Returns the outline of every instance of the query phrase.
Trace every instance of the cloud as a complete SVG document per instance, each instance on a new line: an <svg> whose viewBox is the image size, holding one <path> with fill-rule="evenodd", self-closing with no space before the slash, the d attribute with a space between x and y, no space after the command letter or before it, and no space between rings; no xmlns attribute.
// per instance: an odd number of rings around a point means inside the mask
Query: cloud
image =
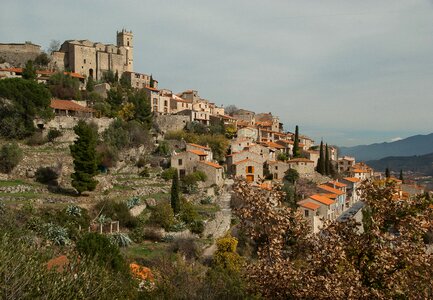
<svg viewBox="0 0 433 300"><path fill-rule="evenodd" d="M396 137L394 138L393 138L389 141L394 142L404 139L400 137Z"/></svg>

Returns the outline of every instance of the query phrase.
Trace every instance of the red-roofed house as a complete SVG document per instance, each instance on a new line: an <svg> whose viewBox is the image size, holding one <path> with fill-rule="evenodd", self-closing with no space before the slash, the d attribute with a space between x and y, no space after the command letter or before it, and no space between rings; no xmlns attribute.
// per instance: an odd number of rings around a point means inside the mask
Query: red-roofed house
<svg viewBox="0 0 433 300"><path fill-rule="evenodd" d="M256 182L263 178L263 163L259 162L249 159L244 159L246 160L239 161L233 164L232 170L231 170L234 176L246 179L249 182Z"/></svg>
<svg viewBox="0 0 433 300"><path fill-rule="evenodd" d="M51 102L50 107L53 109L56 116L61 116L82 117L86 117L88 118L93 117L96 111L94 109L81 105L77 103L72 100L68 100L52 99Z"/></svg>
<svg viewBox="0 0 433 300"><path fill-rule="evenodd" d="M300 175L311 174L315 173L314 172L314 161L304 158L296 158L288 161L286 162L289 164L289 168L297 170Z"/></svg>

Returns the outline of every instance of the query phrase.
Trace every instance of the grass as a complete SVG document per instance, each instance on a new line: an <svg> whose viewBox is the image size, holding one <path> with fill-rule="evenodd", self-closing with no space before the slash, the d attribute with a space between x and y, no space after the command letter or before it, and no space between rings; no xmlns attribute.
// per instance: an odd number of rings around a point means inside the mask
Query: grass
<svg viewBox="0 0 433 300"><path fill-rule="evenodd" d="M37 198L41 195L33 192L11 193L0 192L0 197L15 198L24 198L28 199Z"/></svg>
<svg viewBox="0 0 433 300"><path fill-rule="evenodd" d="M159 201L166 200L170 198L170 194L168 193L164 193L160 192L162 193L157 193L148 195L141 197L144 199L152 198L159 202Z"/></svg>
<svg viewBox="0 0 433 300"><path fill-rule="evenodd" d="M167 247L168 249L169 244L161 242L156 243L154 242L146 241L140 244L135 244L121 250L126 257L130 259L137 259L142 258L151 259L155 257L159 256L167 252Z"/></svg>
<svg viewBox="0 0 433 300"><path fill-rule="evenodd" d="M21 180L9 180L11 181L5 180L0 180L0 187L19 186L17 185L29 185L29 184Z"/></svg>

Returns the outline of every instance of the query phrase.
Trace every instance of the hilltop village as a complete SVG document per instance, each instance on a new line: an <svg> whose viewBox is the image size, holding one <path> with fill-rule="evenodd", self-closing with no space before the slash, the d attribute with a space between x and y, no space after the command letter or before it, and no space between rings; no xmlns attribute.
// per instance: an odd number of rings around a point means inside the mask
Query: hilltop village
<svg viewBox="0 0 433 300"><path fill-rule="evenodd" d="M255 112L245 108L217 105L215 100L203 98L197 90L171 91L150 74L134 72L134 37L132 31L122 30L116 33L116 44L104 44L87 40L66 40L50 53L44 53L39 46L28 42L21 44L0 44L0 98L2 107L1 142L5 153L18 153L7 157L8 162L17 161L4 167L0 176L0 203L3 210L9 209L14 212L26 209L40 212L32 219L25 217L17 223L36 236L55 246L55 255L48 265L57 267L69 264L68 252L75 242L78 246L85 233L108 235L120 247L134 277L140 280L140 289L152 289L145 284L154 283L154 269L160 265L149 263L157 252L181 253L184 259L215 259L224 247L219 241L229 243L245 239L237 226L244 221L232 213L238 182L266 197L276 207L280 205L293 209L306 225L303 234L311 237L335 223L351 219L361 222L363 217L364 197L359 191L362 185L373 182L384 185L393 183L393 200L406 201L424 193L423 188L405 180L402 173L399 178L377 172L354 157L339 156L338 147L302 134L302 125L288 131L279 118L271 112ZM94 187L78 186L77 158L72 156L86 127L98 132L94 142L95 158ZM29 94L17 97L6 91L6 82L24 89L31 88L27 80L45 87L49 92L46 104L32 110L32 121L26 114L22 124L11 116L22 116L11 109L10 100L22 101L23 108L28 104ZM246 253L255 247L244 242L242 251ZM274 193L282 193L282 203L277 202ZM62 216L54 217L56 210L62 211ZM51 234L42 233L48 227Z"/></svg>

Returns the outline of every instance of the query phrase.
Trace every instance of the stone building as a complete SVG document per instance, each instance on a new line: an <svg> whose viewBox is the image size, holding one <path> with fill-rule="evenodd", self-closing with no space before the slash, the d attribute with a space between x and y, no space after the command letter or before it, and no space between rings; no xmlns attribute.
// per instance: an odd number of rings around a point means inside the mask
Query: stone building
<svg viewBox="0 0 433 300"><path fill-rule="evenodd" d="M288 163L281 161L272 161L268 163L268 168L269 172L272 176L272 179L277 180L282 180L284 177L289 168L290 168Z"/></svg>
<svg viewBox="0 0 433 300"><path fill-rule="evenodd" d="M97 80L102 79L104 72L111 71L118 74L119 78L125 72L133 72L133 35L131 31L128 31L124 30L117 32L117 44L104 44L87 40L68 40L63 43L58 51L52 52L52 67L60 69L67 69L87 77L91 77Z"/></svg>
<svg viewBox="0 0 433 300"><path fill-rule="evenodd" d="M311 174L315 173L314 172L314 162L305 158L295 158L297 159L292 159L286 162L288 163L290 168L293 169L297 170L300 175Z"/></svg>
<svg viewBox="0 0 433 300"><path fill-rule="evenodd" d="M255 160L248 159L244 159L246 160L239 161L233 164L234 166L233 172L235 177L245 178L248 182L256 182L263 178L263 163L254 161Z"/></svg>

